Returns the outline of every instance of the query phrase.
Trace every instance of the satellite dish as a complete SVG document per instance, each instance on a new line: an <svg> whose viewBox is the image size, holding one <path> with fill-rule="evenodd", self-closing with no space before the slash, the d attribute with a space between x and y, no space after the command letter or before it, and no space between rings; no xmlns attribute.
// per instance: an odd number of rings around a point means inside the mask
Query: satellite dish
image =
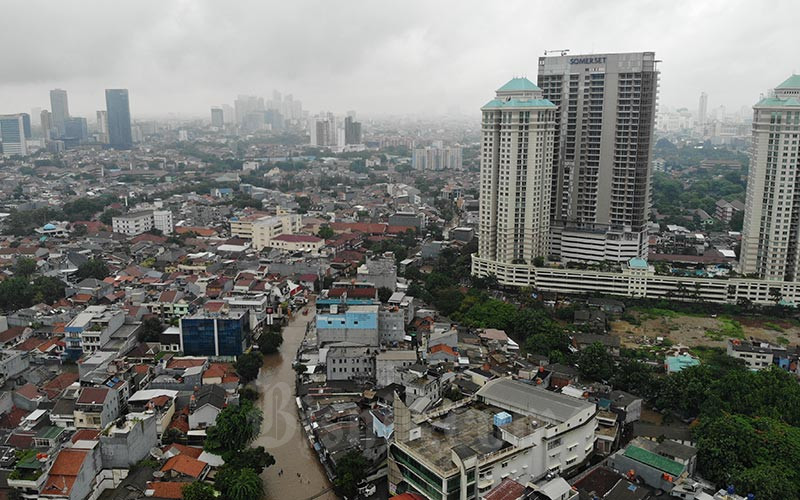
<svg viewBox="0 0 800 500"><path fill-rule="evenodd" d="M158 470L153 472L153 477L156 478L160 478L164 477L165 473L162 471Z"/></svg>
<svg viewBox="0 0 800 500"><path fill-rule="evenodd" d="M149 453L154 459L159 460L163 459L164 455L164 453L161 449L157 447L152 447Z"/></svg>

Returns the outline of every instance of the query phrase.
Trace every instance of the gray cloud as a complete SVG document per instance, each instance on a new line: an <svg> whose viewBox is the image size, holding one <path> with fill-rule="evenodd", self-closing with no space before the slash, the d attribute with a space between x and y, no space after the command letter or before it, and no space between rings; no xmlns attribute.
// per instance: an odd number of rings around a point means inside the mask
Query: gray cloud
<svg viewBox="0 0 800 500"><path fill-rule="evenodd" d="M271 1L99 1L61 2L22 1L5 3L0 21L4 42L14 41L4 53L4 69L0 74L0 112L26 111L35 106L49 107L47 90L57 87L68 89L72 113L88 115L104 107L103 88L129 87L134 116L164 115L170 112L204 116L211 105L232 101L239 92L269 96L273 88L293 94L312 110L358 109L361 113L439 113L452 109L474 113L509 76L524 74L535 80L537 59L545 49L571 48L573 53L654 50L662 61L661 104L694 106L701 91L709 92L711 107L723 104L733 108L754 103L759 94L799 69L795 53L800 37L792 25L800 11L800 4L790 1L615 1L611 2L455 1Z"/></svg>

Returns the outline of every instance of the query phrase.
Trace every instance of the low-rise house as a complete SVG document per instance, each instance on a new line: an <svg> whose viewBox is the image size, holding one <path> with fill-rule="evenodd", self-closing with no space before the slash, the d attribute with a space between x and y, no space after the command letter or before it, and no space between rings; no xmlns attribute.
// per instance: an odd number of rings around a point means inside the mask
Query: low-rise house
<svg viewBox="0 0 800 500"><path fill-rule="evenodd" d="M204 429L214 424L217 416L224 408L227 404L227 393L222 387L214 385L208 385L200 388L196 393L191 396L188 421L190 429Z"/></svg>
<svg viewBox="0 0 800 500"><path fill-rule="evenodd" d="M111 423L118 415L119 408L118 393L108 388L98 387L84 387L81 392L75 404L74 416L75 420L75 426L78 428L103 429Z"/></svg>

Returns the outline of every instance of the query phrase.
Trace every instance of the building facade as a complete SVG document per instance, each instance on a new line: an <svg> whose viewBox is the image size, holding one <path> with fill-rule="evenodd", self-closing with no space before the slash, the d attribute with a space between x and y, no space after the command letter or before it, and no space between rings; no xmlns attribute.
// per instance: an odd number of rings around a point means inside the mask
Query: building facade
<svg viewBox="0 0 800 500"><path fill-rule="evenodd" d="M209 316L202 313L179 319L181 351L186 355L193 356L239 356L245 351L249 330L249 314L243 310L232 310L224 314L216 316Z"/></svg>
<svg viewBox="0 0 800 500"><path fill-rule="evenodd" d="M50 91L50 94L52 125L55 130L55 138L60 138L66 134L65 126L66 120L70 117L68 105L68 100L67 91L60 89L54 89Z"/></svg>
<svg viewBox="0 0 800 500"><path fill-rule="evenodd" d="M21 114L12 114L8 115L0 115L0 140L2 143L2 148L3 156L7 157L16 156L24 156L28 154L27 143L25 137L23 118Z"/></svg>
<svg viewBox="0 0 800 500"><path fill-rule="evenodd" d="M752 152L748 176L741 249L740 272L746 275L754 275L769 281L798 281L800 262L800 175L797 168L800 157L800 75L794 75L775 88L775 95L761 100L754 106Z"/></svg>
<svg viewBox="0 0 800 500"><path fill-rule="evenodd" d="M109 142L111 146L116 149L131 149L133 145L128 89L106 89L105 93L107 108L107 115L109 134Z"/></svg>
<svg viewBox="0 0 800 500"><path fill-rule="evenodd" d="M482 133L480 187L480 213L478 257L502 264L531 263L535 258L546 256L548 252L551 171L553 163L553 145L555 129L556 105L542 97L542 90L526 78L514 78L498 90L495 98L482 107Z"/></svg>
<svg viewBox="0 0 800 500"><path fill-rule="evenodd" d="M554 145L549 211L551 222L550 255L561 260L597 261L608 260L623 262L634 257L646 257L648 250L646 226L649 217L652 150L658 83L655 54L651 52L638 53L571 55L539 58L538 83L543 92L543 97L558 106L556 134ZM582 238L584 234L594 240L590 248L583 245Z"/></svg>

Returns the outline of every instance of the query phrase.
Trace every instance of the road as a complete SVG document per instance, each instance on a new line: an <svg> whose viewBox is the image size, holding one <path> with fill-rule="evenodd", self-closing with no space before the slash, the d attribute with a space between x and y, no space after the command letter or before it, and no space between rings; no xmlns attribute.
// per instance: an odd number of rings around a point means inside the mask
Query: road
<svg viewBox="0 0 800 500"><path fill-rule="evenodd" d="M266 469L262 476L265 485L266 499L281 500L289 498L312 498L324 500L336 500L336 495L328 489L331 485L307 439L300 423L295 398L295 372L292 365L296 352L304 337L307 325L313 318L314 304L309 303L310 313L305 316L298 312L283 331L284 340L279 353L265 356L264 364L255 383L261 394L259 403L264 415L261 434L254 444L263 446L276 458L276 464Z"/></svg>

